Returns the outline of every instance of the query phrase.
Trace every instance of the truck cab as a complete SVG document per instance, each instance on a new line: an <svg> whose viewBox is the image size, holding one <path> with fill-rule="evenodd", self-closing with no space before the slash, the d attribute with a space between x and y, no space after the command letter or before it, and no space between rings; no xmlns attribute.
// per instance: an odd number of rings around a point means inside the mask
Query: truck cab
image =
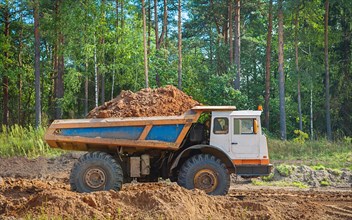
<svg viewBox="0 0 352 220"><path fill-rule="evenodd" d="M266 175L270 173L271 166L269 163L269 158L266 138L262 133L260 119L261 111L242 110L244 111L213 111L212 113L210 133L210 145L221 149L226 153L231 160L234 166L235 166L236 174L242 176L255 176Z"/></svg>

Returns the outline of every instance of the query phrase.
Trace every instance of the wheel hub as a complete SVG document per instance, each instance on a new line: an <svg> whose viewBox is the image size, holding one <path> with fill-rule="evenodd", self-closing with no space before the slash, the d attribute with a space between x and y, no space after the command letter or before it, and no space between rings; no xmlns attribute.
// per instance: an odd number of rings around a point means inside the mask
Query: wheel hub
<svg viewBox="0 0 352 220"><path fill-rule="evenodd" d="M195 174L194 179L194 187L206 191L204 192L209 193L215 190L218 184L217 176L215 172L211 170L207 169L202 169Z"/></svg>
<svg viewBox="0 0 352 220"><path fill-rule="evenodd" d="M104 186L106 182L106 178L105 174L103 170L99 168L92 168L87 171L85 175L85 181L89 187L93 188L94 189L98 189Z"/></svg>

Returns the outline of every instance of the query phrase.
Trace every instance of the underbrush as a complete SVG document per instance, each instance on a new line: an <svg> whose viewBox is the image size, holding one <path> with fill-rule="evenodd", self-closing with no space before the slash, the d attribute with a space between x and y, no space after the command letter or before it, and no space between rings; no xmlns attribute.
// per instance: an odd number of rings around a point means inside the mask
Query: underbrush
<svg viewBox="0 0 352 220"><path fill-rule="evenodd" d="M345 168L352 170L352 143L344 140L334 142L330 142L324 139L317 141L307 141L303 143L296 142L292 141L283 141L275 139L269 139L268 142L269 154L272 162L277 163L283 163L289 164L315 166L321 166L340 169Z"/></svg>
<svg viewBox="0 0 352 220"><path fill-rule="evenodd" d="M43 138L44 138L45 130L44 128L39 128L37 129L31 126L24 127L17 125L15 125L10 127L2 126L2 131L0 134L0 157L23 156L27 157L32 158L40 156L53 156L61 154L60 150L53 149L48 146L45 142Z"/></svg>
<svg viewBox="0 0 352 220"><path fill-rule="evenodd" d="M309 188L309 186L301 182L296 181L292 182L284 181L274 181L272 182L263 180L253 179L251 181L253 185L260 186L269 186L286 187L295 187L304 189L305 188Z"/></svg>

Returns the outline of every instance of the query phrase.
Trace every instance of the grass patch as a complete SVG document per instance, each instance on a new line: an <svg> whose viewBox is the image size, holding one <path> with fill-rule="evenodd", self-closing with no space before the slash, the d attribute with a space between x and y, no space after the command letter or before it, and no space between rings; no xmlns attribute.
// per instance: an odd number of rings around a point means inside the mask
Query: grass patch
<svg viewBox="0 0 352 220"><path fill-rule="evenodd" d="M304 188L308 188L309 186L301 182L295 181L296 182L279 181L275 181L269 182L263 181L256 179L252 179L252 184L258 186L269 186L286 187L291 187Z"/></svg>
<svg viewBox="0 0 352 220"><path fill-rule="evenodd" d="M44 138L45 130L44 128L40 128L36 129L31 126L27 127L23 127L18 125L16 125L9 127L3 126L0 135L0 157L25 156L30 158L34 158L40 156L52 156L59 155L63 152L60 150L50 148L45 142L43 138Z"/></svg>
<svg viewBox="0 0 352 220"><path fill-rule="evenodd" d="M313 168L311 169L316 170L325 170L326 168L322 165L316 165L311 167Z"/></svg>
<svg viewBox="0 0 352 220"><path fill-rule="evenodd" d="M273 172L271 173L267 176L262 176L261 179L266 182L272 181L274 177L274 173Z"/></svg>
<svg viewBox="0 0 352 220"><path fill-rule="evenodd" d="M319 182L322 187L330 186L331 185L330 181L329 181L325 179L324 179Z"/></svg>
<svg viewBox="0 0 352 220"><path fill-rule="evenodd" d="M277 166L276 165L276 170L278 171L281 176L287 177L291 175L294 170L295 167L291 165L281 164Z"/></svg>
<svg viewBox="0 0 352 220"><path fill-rule="evenodd" d="M337 169L346 168L352 171L352 143L343 139L339 141L331 142L324 139L317 141L307 141L303 143L300 143L292 141L283 141L276 139L268 138L268 145L270 157L272 161L281 161L287 163L299 165L318 166L323 166L326 168L333 168Z"/></svg>

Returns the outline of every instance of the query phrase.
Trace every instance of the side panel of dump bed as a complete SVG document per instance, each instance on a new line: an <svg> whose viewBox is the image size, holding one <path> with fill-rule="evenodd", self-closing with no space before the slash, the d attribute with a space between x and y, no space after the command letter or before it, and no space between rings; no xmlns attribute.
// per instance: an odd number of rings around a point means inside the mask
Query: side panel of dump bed
<svg viewBox="0 0 352 220"><path fill-rule="evenodd" d="M67 150L82 150L84 151L92 149L97 150L112 150L118 147L130 147L147 148L168 149L175 150L179 147L186 135L192 124L197 121L201 112L189 111L181 116L155 117L129 118L90 119L64 120L55 120L46 132L45 139L50 146L55 148L59 148Z"/></svg>

